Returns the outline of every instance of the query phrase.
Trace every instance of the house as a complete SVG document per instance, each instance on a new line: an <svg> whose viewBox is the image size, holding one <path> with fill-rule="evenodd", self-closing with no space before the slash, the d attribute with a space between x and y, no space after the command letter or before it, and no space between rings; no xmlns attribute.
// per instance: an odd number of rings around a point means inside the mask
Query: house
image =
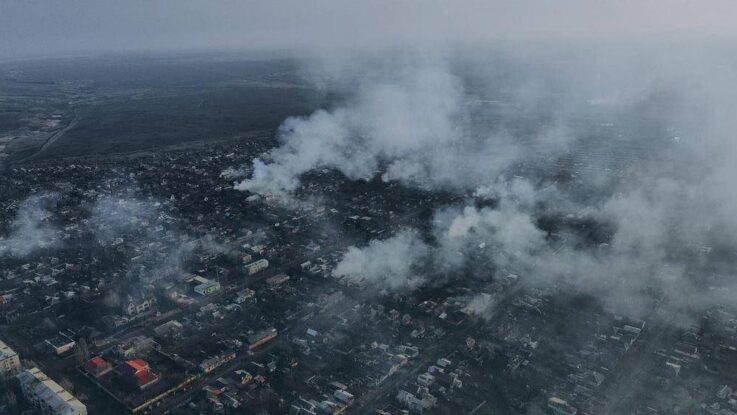
<svg viewBox="0 0 737 415"><path fill-rule="evenodd" d="M158 337L172 337L178 335L182 331L183 327L181 323L176 320L171 320L154 328L154 331Z"/></svg>
<svg viewBox="0 0 737 415"><path fill-rule="evenodd" d="M436 403L436 398L428 393L421 398L419 398L413 394L404 390L400 390L396 397L397 401L412 412L415 413L422 413L426 410L434 407Z"/></svg>
<svg viewBox="0 0 737 415"><path fill-rule="evenodd" d="M96 377L99 377L107 373L112 370L112 365L101 357L98 356L91 359L85 364L86 371Z"/></svg>
<svg viewBox="0 0 737 415"><path fill-rule="evenodd" d="M253 275L267 268L268 268L269 264L268 260L264 259L262 259L246 264L245 266L246 272L247 270L248 275Z"/></svg>
<svg viewBox="0 0 737 415"><path fill-rule="evenodd" d="M151 338L146 336L135 336L128 339L118 345L116 350L119 355L124 358L130 358L141 355L144 355L148 353L152 350L156 349L160 346Z"/></svg>
<svg viewBox="0 0 737 415"><path fill-rule="evenodd" d="M235 372L241 384L245 385L249 383L253 380L253 377L250 372L241 369L236 371Z"/></svg>
<svg viewBox="0 0 737 415"><path fill-rule="evenodd" d="M123 310L126 315L131 316L136 316L148 312L154 304L155 302L153 295L149 292L145 292L142 290L137 290L127 295L127 300L123 302Z"/></svg>
<svg viewBox="0 0 737 415"><path fill-rule="evenodd" d="M249 337L249 349L253 350L264 344L269 341L276 337L278 333L276 328L271 327L271 328L264 330Z"/></svg>
<svg viewBox="0 0 737 415"><path fill-rule="evenodd" d="M352 404L354 401L354 396L350 393L342 389L339 389L334 392L333 397L338 401L348 406Z"/></svg>
<svg viewBox="0 0 737 415"><path fill-rule="evenodd" d="M120 365L116 369L118 376L133 382L140 390L144 389L157 382L159 379L158 375L151 370L148 363L141 359L135 359L127 361L125 364Z"/></svg>
<svg viewBox="0 0 737 415"><path fill-rule="evenodd" d="M206 280L204 283L199 284L194 287L194 292L202 296L208 295L220 290L220 283L216 281Z"/></svg>
<svg viewBox="0 0 737 415"><path fill-rule="evenodd" d="M548 407L554 414L559 415L577 415L578 409L572 406L566 401L557 397L551 397L548 401Z"/></svg>
<svg viewBox="0 0 737 415"><path fill-rule="evenodd" d="M76 344L76 342L60 332L58 336L51 339L45 340L45 343L56 355L60 356L72 350Z"/></svg>
<svg viewBox="0 0 737 415"><path fill-rule="evenodd" d="M428 373L425 373L418 375L417 382L418 384L423 386L428 387L435 381L435 377L432 375Z"/></svg>
<svg viewBox="0 0 737 415"><path fill-rule="evenodd" d="M203 373L208 373L214 370L218 367L226 363L235 359L235 353L231 352L222 355L211 357L202 361L199 366L200 371Z"/></svg>
<svg viewBox="0 0 737 415"><path fill-rule="evenodd" d="M283 273L282 273L275 275L266 279L266 284L270 287L275 287L280 285L290 280L289 276Z"/></svg>
<svg viewBox="0 0 737 415"><path fill-rule="evenodd" d="M241 304L254 297L255 293L256 292L248 288L247 288L243 290L238 292L236 297L235 299L235 303L240 304Z"/></svg>

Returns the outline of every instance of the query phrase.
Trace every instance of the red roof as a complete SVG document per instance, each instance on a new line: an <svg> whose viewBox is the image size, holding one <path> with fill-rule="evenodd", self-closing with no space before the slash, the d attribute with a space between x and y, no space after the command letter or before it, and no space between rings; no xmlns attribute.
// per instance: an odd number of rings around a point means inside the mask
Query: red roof
<svg viewBox="0 0 737 415"><path fill-rule="evenodd" d="M128 361L127 364L137 372L144 370L148 370L148 363L141 359L134 359Z"/></svg>
<svg viewBox="0 0 737 415"><path fill-rule="evenodd" d="M157 380L158 380L158 376L152 372L146 369L135 372L135 376L138 386L142 387L147 385Z"/></svg>
<svg viewBox="0 0 737 415"><path fill-rule="evenodd" d="M88 365L95 368L105 367L108 363L102 358L98 356L93 358L88 361Z"/></svg>

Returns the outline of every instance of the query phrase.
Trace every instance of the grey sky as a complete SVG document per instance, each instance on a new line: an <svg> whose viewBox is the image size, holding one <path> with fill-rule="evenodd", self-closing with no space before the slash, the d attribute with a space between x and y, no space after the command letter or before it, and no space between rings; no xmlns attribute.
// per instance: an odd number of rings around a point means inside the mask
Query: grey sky
<svg viewBox="0 0 737 415"><path fill-rule="evenodd" d="M737 2L730 0L459 0L450 1L428 0L272 0L268 1L232 0L0 0L0 56L40 55L95 51L225 48L351 48L392 47L406 44L528 38L571 38L580 39L678 36L693 37L708 36L731 37L737 35L734 19L737 15Z"/></svg>

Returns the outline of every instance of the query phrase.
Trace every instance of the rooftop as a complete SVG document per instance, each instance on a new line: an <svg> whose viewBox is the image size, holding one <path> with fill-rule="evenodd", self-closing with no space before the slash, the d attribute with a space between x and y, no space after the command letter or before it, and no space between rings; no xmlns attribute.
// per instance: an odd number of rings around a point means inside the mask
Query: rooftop
<svg viewBox="0 0 737 415"><path fill-rule="evenodd" d="M54 381L49 379L39 368L35 367L21 373L17 377L24 388L30 390L50 407L55 408L57 413L65 415L80 414L86 414L86 407L71 394Z"/></svg>
<svg viewBox="0 0 737 415"><path fill-rule="evenodd" d="M0 341L0 360L4 360L6 359L17 355L17 353L1 340Z"/></svg>

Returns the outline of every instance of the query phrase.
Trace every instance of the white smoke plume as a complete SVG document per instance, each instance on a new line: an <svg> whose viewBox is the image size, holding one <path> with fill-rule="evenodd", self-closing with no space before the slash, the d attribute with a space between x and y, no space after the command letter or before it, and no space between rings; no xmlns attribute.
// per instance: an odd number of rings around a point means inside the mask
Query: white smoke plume
<svg viewBox="0 0 737 415"><path fill-rule="evenodd" d="M362 248L351 246L333 270L333 276L381 290L405 290L414 288L423 283L424 279L423 275L418 275L415 268L421 261L426 259L429 249L417 236L415 232L405 230L387 239L371 241L368 245Z"/></svg>
<svg viewBox="0 0 737 415"><path fill-rule="evenodd" d="M465 313L477 316L486 319L490 318L498 302L498 301L493 295L486 293L480 293L471 297L466 305L463 309Z"/></svg>
<svg viewBox="0 0 737 415"><path fill-rule="evenodd" d="M372 242L364 248L350 248L335 274L367 279L390 289L424 284L412 271L423 258L449 273L473 262L518 274L531 283L568 282L575 290L596 295L619 312L643 309L652 290L663 292L675 307L699 307L734 301L734 296L724 295L734 287L735 264L723 255L737 247L737 198L732 183L737 175L735 128L737 101L734 61L686 48L678 53L600 53L572 58L532 49L526 51L540 56L508 63L514 69L499 70L493 59L473 59L467 66L441 58L372 66L351 79L338 64L332 68L347 100L333 109L318 111L309 117L288 119L279 131L281 145L254 161L254 174L236 187L257 194L289 195L300 187L300 175L316 168L335 168L353 181L377 176L422 189L445 189L495 202L483 208L473 204L442 207L435 213L430 244L416 234L404 232L389 240ZM387 281L376 268L385 245L407 252L418 245L423 255L407 255L409 265L390 262ZM569 225L586 221L603 226L606 244L593 243ZM550 236L539 221L551 216L565 225ZM706 265L693 260L706 255ZM515 173L526 177L510 179Z"/></svg>
<svg viewBox="0 0 737 415"><path fill-rule="evenodd" d="M40 249L54 248L61 244L59 231L50 221L54 204L57 199L57 195L53 194L30 196L19 205L15 218L10 227L10 233L4 237L0 237L0 255L8 255L16 257L25 257Z"/></svg>
<svg viewBox="0 0 737 415"><path fill-rule="evenodd" d="M315 168L335 168L352 180L369 179L380 173L385 181L398 181L408 185L429 189L443 188L469 190L484 184L522 158L530 143L548 148L563 147L570 137L563 126L559 125L537 132L522 142L504 127L490 128L476 125L473 119L483 117L487 104L466 90L463 79L454 73L448 62L441 58L418 58L420 61L386 67L383 61L374 65L372 74L356 79L345 103L332 110L320 110L308 117L289 118L280 127L278 135L281 145L253 161L253 172L251 177L236 184L237 189L265 195L287 196L300 186L300 176ZM519 106L528 98L521 95L513 98Z"/></svg>

